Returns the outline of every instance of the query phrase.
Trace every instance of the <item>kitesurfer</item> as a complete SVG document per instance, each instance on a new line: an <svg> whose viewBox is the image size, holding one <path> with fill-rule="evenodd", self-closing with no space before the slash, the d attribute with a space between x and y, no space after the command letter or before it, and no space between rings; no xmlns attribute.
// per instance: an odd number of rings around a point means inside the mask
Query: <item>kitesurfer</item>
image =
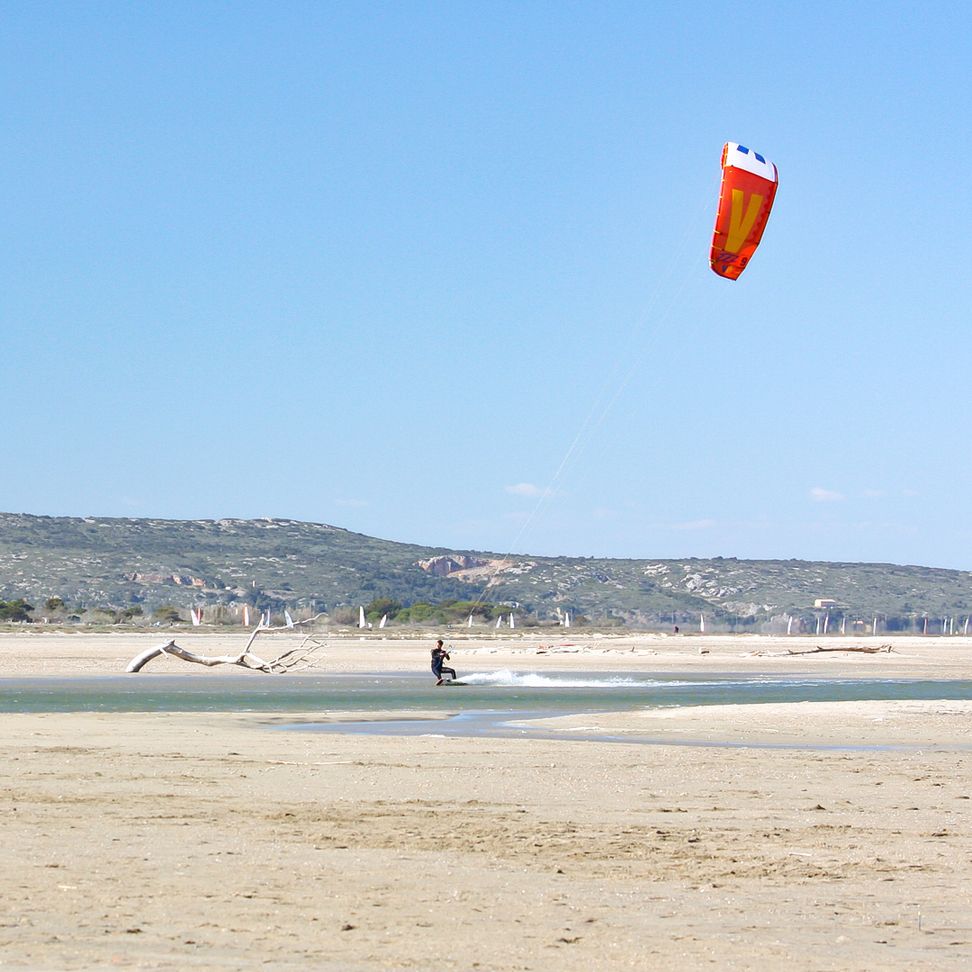
<svg viewBox="0 0 972 972"><path fill-rule="evenodd" d="M454 681L457 677L456 671L448 667L444 667L444 661L450 660L450 654L444 649L442 639L439 639L431 652L431 667L433 674L437 678L436 685L442 685L444 680L443 674L448 674Z"/></svg>

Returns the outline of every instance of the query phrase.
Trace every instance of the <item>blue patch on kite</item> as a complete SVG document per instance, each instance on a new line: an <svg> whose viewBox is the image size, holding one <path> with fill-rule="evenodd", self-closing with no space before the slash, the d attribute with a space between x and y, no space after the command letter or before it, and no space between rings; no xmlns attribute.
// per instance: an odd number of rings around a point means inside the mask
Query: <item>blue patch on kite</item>
<svg viewBox="0 0 972 972"><path fill-rule="evenodd" d="M746 147L741 145L736 146L740 152L744 154L748 154L750 150Z"/></svg>
<svg viewBox="0 0 972 972"><path fill-rule="evenodd" d="M765 164L766 162L765 158L758 153L754 153L754 155L757 160L761 163Z"/></svg>

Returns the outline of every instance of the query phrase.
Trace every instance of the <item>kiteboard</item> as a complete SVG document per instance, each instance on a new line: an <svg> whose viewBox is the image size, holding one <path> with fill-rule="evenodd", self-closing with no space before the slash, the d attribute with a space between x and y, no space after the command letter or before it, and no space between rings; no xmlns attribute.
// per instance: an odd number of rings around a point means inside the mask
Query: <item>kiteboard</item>
<svg viewBox="0 0 972 972"><path fill-rule="evenodd" d="M467 686L469 683L464 682L460 680L456 680L446 679L440 684L443 686Z"/></svg>

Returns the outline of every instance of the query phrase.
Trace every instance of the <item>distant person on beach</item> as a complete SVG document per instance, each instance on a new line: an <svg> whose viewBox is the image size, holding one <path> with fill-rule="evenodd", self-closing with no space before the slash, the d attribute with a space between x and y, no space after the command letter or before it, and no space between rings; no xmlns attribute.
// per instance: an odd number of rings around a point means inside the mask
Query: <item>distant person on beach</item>
<svg viewBox="0 0 972 972"><path fill-rule="evenodd" d="M443 673L448 674L454 681L457 677L456 670L444 666L444 661L450 660L450 656L443 646L443 642L440 638L431 652L431 666L433 674L437 678L436 685L440 685L444 682Z"/></svg>

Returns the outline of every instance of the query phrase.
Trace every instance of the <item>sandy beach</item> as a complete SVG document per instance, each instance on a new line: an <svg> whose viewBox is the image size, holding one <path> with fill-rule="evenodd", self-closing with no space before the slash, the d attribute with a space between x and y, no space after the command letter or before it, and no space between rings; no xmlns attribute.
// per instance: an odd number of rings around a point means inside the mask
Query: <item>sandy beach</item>
<svg viewBox="0 0 972 972"><path fill-rule="evenodd" d="M0 969L284 969L967 969L972 962L971 702L935 700L713 706L574 715L546 722L566 732L588 730L653 737L680 745L555 740L341 735L275 730L285 715L221 713L61 713L0 715L2 732ZM790 654L814 649L814 639L578 635L568 641L539 636L479 640L455 635L453 661L461 671L767 672L793 676L972 679L972 639L878 638L891 652ZM0 634L0 678L119 674L132 656L169 635L149 634ZM322 670L336 673L426 670L430 640L332 637ZM239 651L241 636L185 631L176 642L208 655ZM228 666L210 671L162 657L134 679L156 672L261 678ZM336 714L303 711L285 718L325 721Z"/></svg>

